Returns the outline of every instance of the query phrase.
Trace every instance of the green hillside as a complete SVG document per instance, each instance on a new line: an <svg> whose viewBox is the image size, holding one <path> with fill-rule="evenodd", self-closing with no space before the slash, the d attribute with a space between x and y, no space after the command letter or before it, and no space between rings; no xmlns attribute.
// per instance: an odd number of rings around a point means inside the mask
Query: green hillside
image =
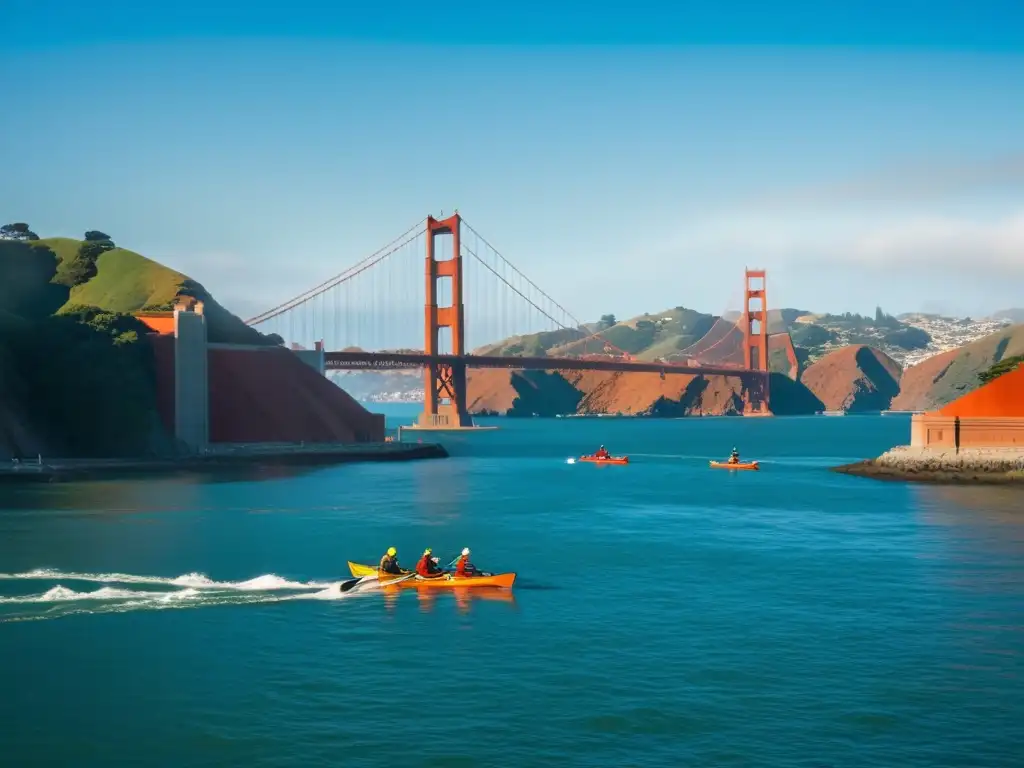
<svg viewBox="0 0 1024 768"><path fill-rule="evenodd" d="M135 252L115 246L112 242L93 258L85 248L90 242L69 238L45 238L27 243L31 247L52 254L58 264L54 281L70 287L70 292L61 312L80 307L94 307L110 312L131 313L143 310L170 310L178 296L190 296L203 301L210 342L221 343L272 344L280 341L275 337L268 337L251 328L217 302L201 284L180 273Z"/></svg>
<svg viewBox="0 0 1024 768"><path fill-rule="evenodd" d="M91 310L85 313L57 314L69 301L72 289L57 282L62 261L53 248L18 241L0 240L0 352L0 455L120 456L145 454L160 444L160 429L155 406L155 382L150 349L142 341L146 328L131 315ZM68 247L62 242L55 247L66 252Z"/></svg>
<svg viewBox="0 0 1024 768"><path fill-rule="evenodd" d="M99 231L86 232L84 239L38 237L23 225L0 226L0 456L135 456L174 449L157 418L152 351L143 341L149 329L131 314L143 310L170 310L178 296L191 296L203 301L210 341L227 343L280 344L278 337L262 335L225 309L197 282L142 255L116 246L109 236Z"/></svg>

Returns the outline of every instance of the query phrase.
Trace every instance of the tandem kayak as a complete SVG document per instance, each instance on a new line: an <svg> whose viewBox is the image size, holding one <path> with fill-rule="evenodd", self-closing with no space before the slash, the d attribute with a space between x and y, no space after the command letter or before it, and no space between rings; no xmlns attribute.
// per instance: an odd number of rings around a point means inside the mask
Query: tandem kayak
<svg viewBox="0 0 1024 768"><path fill-rule="evenodd" d="M450 573L433 578L419 576L409 579L395 578L402 581L394 586L418 588L441 588L496 587L511 588L516 578L516 572L482 576L458 577ZM349 561L348 566L353 577L361 577L378 574L378 568L359 564ZM386 582L381 580L382 586L387 586Z"/></svg>
<svg viewBox="0 0 1024 768"><path fill-rule="evenodd" d="M583 456L578 459L581 462L585 462L604 465L627 465L629 462L628 456L618 457L608 457L606 458L594 456Z"/></svg>
<svg viewBox="0 0 1024 768"><path fill-rule="evenodd" d="M719 468L737 470L759 470L759 462L755 461L749 462L730 463L726 462L710 461L709 463L711 468Z"/></svg>

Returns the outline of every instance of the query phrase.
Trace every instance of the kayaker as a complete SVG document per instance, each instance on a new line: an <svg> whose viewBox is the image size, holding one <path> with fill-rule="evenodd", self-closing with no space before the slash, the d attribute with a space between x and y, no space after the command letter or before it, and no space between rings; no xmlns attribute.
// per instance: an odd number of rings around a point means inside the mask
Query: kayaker
<svg viewBox="0 0 1024 768"><path fill-rule="evenodd" d="M740 460L739 454L736 448L734 447L728 461L729 464L739 464Z"/></svg>
<svg viewBox="0 0 1024 768"><path fill-rule="evenodd" d="M433 577L441 574L442 572L438 565L438 558L432 556L432 548L427 548L418 562L416 567L416 571L418 575L426 577Z"/></svg>
<svg viewBox="0 0 1024 768"><path fill-rule="evenodd" d="M455 575L459 577L467 577L475 575L477 572L476 566L469 562L470 550L468 547L463 549L461 554L456 563Z"/></svg>
<svg viewBox="0 0 1024 768"><path fill-rule="evenodd" d="M594 454L596 458L600 458L605 459L610 457L610 453L606 450L605 446L601 445L599 449Z"/></svg>
<svg viewBox="0 0 1024 768"><path fill-rule="evenodd" d="M382 572L395 575L402 575L406 573L401 567L397 559L397 551L395 547L390 547L380 561L378 569Z"/></svg>

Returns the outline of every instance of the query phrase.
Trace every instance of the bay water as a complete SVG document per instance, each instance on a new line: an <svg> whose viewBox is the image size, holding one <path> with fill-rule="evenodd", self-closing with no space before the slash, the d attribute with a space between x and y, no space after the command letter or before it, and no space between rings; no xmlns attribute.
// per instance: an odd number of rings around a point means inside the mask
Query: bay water
<svg viewBox="0 0 1024 768"><path fill-rule="evenodd" d="M837 475L827 467L875 455L909 437L908 418L491 419L494 431L419 436L444 443L452 457L442 460L0 488L0 751L4 765L339 766L1019 766L1024 750L1024 495L1017 489L910 485ZM350 577L346 562L375 563L389 545L409 567L428 545L446 562L468 545L478 567L519 574L511 594L359 590L343 596L331 585ZM708 459L724 459L733 447L763 464L759 473L711 470ZM621 468L567 462L602 445L632 462ZM416 406L390 406L390 423L409 423Z"/></svg>

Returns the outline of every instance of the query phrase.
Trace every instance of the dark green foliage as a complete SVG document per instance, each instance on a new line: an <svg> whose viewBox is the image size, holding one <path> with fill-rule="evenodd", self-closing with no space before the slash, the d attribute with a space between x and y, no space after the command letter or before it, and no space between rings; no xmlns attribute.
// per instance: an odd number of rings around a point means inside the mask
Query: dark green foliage
<svg viewBox="0 0 1024 768"><path fill-rule="evenodd" d="M1012 357L1006 358L997 363L986 370L979 373L977 378L983 383L987 383L1015 369L1020 365L1024 364L1024 354Z"/></svg>
<svg viewBox="0 0 1024 768"><path fill-rule="evenodd" d="M57 271L58 259L49 248L15 240L0 240L0 308L13 315L30 320L40 319L54 313L67 301L69 293L68 288L50 283Z"/></svg>
<svg viewBox="0 0 1024 768"><path fill-rule="evenodd" d="M6 340L28 392L21 404L23 410L38 429L71 456L131 456L147 453L155 421L155 377L151 349L139 340L146 328L132 316L102 312L92 314L90 307L77 314L63 314L46 318L34 324L33 333Z"/></svg>
<svg viewBox="0 0 1024 768"><path fill-rule="evenodd" d="M12 240L0 241L0 309L4 322L0 322L0 357L4 366L0 395L54 450L69 456L119 456L144 454L155 424L155 382L151 350L141 340L145 328L136 318L82 305L65 307L59 316L53 314L68 301L69 287L51 282L57 274L58 257L48 248Z"/></svg>
<svg viewBox="0 0 1024 768"><path fill-rule="evenodd" d="M791 331L791 335L794 345L809 347L818 347L830 342L835 342L838 338L837 334L821 326L810 323L796 323Z"/></svg>
<svg viewBox="0 0 1024 768"><path fill-rule="evenodd" d="M900 347L907 350L922 349L926 348L931 341L930 335L925 331L911 326L907 326L900 329L888 332L883 338L884 342L891 345Z"/></svg>
<svg viewBox="0 0 1024 768"><path fill-rule="evenodd" d="M614 314L606 314L601 316L598 325L598 330L608 329L618 323Z"/></svg>
<svg viewBox="0 0 1024 768"><path fill-rule="evenodd" d="M0 226L0 240L34 241L39 239L38 235L32 231L27 223L20 222Z"/></svg>
<svg viewBox="0 0 1024 768"><path fill-rule="evenodd" d="M54 283L71 288L86 283L98 273L97 261L102 254L114 248L114 244L108 240L94 240L82 242L75 257L61 263L57 274L53 279Z"/></svg>
<svg viewBox="0 0 1024 768"><path fill-rule="evenodd" d="M100 231L85 231L84 238L85 241L94 242L107 242L111 243L111 247L113 247L112 239L106 234Z"/></svg>
<svg viewBox="0 0 1024 768"><path fill-rule="evenodd" d="M886 314L879 305L876 309L874 326L879 329L886 329L897 330L905 327L896 317Z"/></svg>

